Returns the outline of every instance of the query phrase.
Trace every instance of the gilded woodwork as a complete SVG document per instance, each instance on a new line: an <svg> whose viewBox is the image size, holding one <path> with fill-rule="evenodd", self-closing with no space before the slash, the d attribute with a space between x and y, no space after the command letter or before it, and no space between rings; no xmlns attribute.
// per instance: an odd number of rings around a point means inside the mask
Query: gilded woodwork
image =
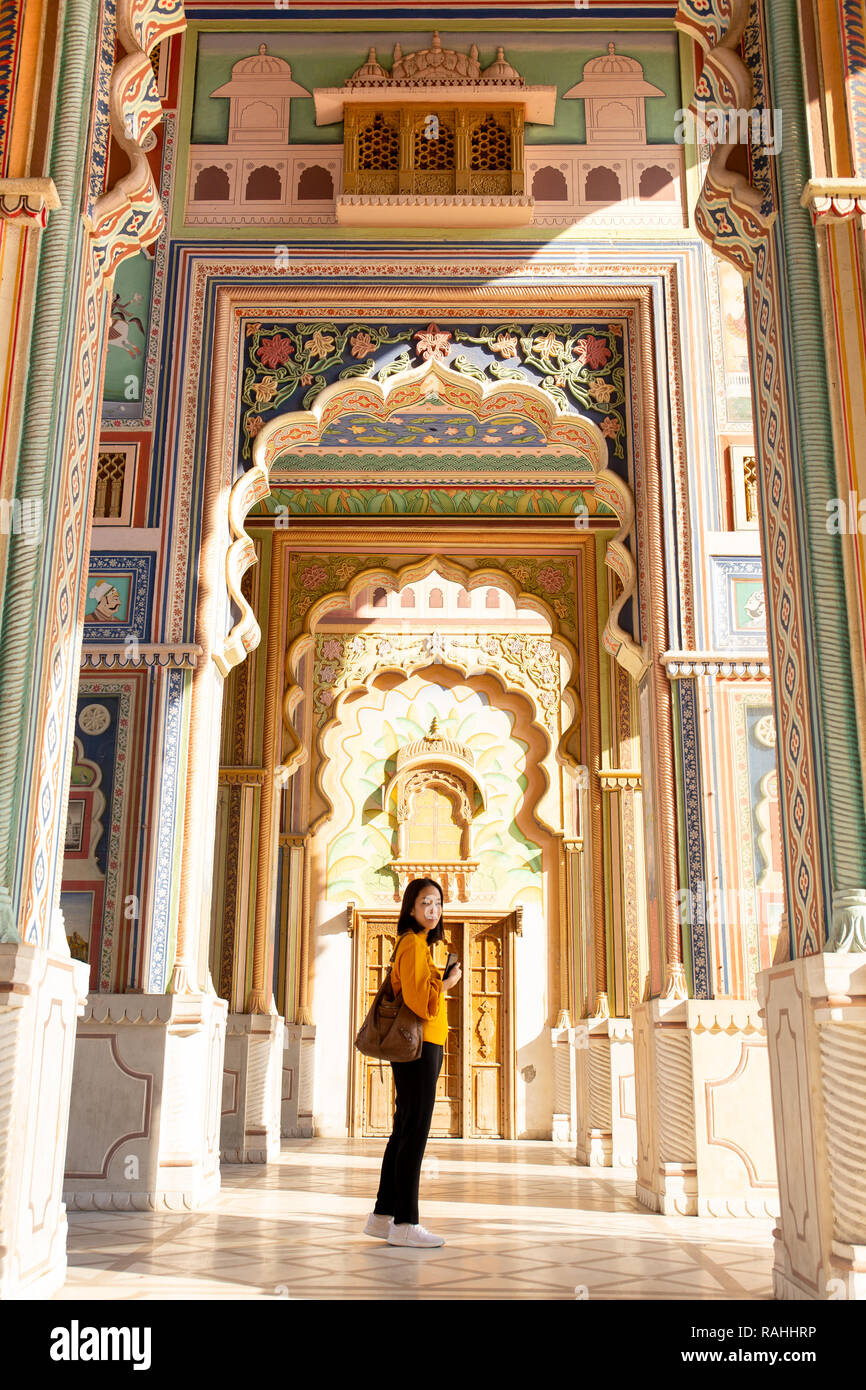
<svg viewBox="0 0 866 1390"><path fill-rule="evenodd" d="M522 196L524 192L523 148L524 114L521 105L498 105L488 111L473 105L408 104L383 111L375 106L347 106L344 124L343 194L349 195L419 195Z"/></svg>

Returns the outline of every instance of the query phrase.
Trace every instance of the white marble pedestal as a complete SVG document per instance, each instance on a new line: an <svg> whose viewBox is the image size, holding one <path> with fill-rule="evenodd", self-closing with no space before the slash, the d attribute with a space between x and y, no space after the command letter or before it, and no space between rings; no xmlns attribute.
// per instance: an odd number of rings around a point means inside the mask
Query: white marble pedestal
<svg viewBox="0 0 866 1390"><path fill-rule="evenodd" d="M66 1279L66 1210L62 1200L62 1168L66 1142L77 1015L84 1009L90 967L69 958L69 954L22 943L0 943L0 1299L50 1298Z"/></svg>
<svg viewBox="0 0 866 1390"><path fill-rule="evenodd" d="M815 955L775 966L757 976L768 1039L772 1096L782 1215L775 1236L774 1290L779 1299L866 1299L866 955L836 952Z"/></svg>
<svg viewBox="0 0 866 1390"><path fill-rule="evenodd" d="M768 1217L779 1213L770 1106L767 1044L756 1002L743 1000L669 1001L658 999L637 1006L633 1014L637 1105L637 1197L651 1209L666 1214L730 1217Z"/></svg>
<svg viewBox="0 0 866 1390"><path fill-rule="evenodd" d="M285 1032L282 1070L282 1109L281 1132L284 1137L313 1137L313 1092L315 1041L316 1030L314 1025L285 1024Z"/></svg>
<svg viewBox="0 0 866 1390"><path fill-rule="evenodd" d="M233 1013L228 1015L223 1078L223 1101L220 1138L221 1160L228 1163L267 1163L275 1160L280 1153L281 1099L285 1024L278 1015Z"/></svg>
<svg viewBox="0 0 866 1390"><path fill-rule="evenodd" d="M579 1163L589 1166L634 1166L636 1161L636 1129L632 1027L630 1018L586 1018L580 1020L574 1032L574 1046L577 1098L576 1156Z"/></svg>
<svg viewBox="0 0 866 1390"><path fill-rule="evenodd" d="M192 1210L205 1204L219 1193L219 1120L227 1005L214 994L91 995L78 1031L72 1091L64 1196L68 1206L88 1210Z"/></svg>

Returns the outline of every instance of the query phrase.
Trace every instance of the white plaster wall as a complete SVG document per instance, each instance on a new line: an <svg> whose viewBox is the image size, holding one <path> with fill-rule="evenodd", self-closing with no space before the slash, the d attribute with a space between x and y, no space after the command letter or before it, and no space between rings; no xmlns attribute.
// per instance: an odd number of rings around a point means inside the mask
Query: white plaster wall
<svg viewBox="0 0 866 1390"><path fill-rule="evenodd" d="M516 1052L515 1085L517 1138L551 1138L554 1095L553 1053L549 1021L547 928L541 903L526 903L523 908L523 935L515 938L515 1042Z"/></svg>
<svg viewBox="0 0 866 1390"><path fill-rule="evenodd" d="M345 905L322 901L316 905L312 935L313 968L312 1015L316 1025L313 1112L314 1133L328 1137L342 1137L348 1135L348 1080L354 1041L352 1031L352 963L353 941L345 929L346 916Z"/></svg>

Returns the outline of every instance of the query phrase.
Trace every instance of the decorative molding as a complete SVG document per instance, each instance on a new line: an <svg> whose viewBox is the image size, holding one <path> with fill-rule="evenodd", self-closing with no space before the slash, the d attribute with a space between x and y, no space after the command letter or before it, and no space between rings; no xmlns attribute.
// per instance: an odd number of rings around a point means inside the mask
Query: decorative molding
<svg viewBox="0 0 866 1390"><path fill-rule="evenodd" d="M816 223L841 221L866 214L866 180L834 177L809 180L805 186L800 200L803 207L809 209Z"/></svg>
<svg viewBox="0 0 866 1390"><path fill-rule="evenodd" d="M499 196L442 195L436 196L415 194L395 195L347 195L337 197L335 205L337 224L365 227L417 226L423 219L423 225L472 228L515 227L527 225L532 221L535 199L524 195Z"/></svg>
<svg viewBox="0 0 866 1390"><path fill-rule="evenodd" d="M156 668L179 670L195 668L203 650L198 644L145 644L131 638L123 643L99 643L82 646L81 670L112 669Z"/></svg>
<svg viewBox="0 0 866 1390"><path fill-rule="evenodd" d="M670 679L688 679L698 676L729 678L759 677L768 678L771 674L770 658L764 653L734 653L684 652L668 651L659 659Z"/></svg>
<svg viewBox="0 0 866 1390"><path fill-rule="evenodd" d="M640 770L630 769L602 769L599 773L599 783L603 791L638 790L642 787L642 776Z"/></svg>
<svg viewBox="0 0 866 1390"><path fill-rule="evenodd" d="M268 774L265 768L251 766L220 766L219 773L219 783L227 785L239 785L246 786L263 785L267 779Z"/></svg>
<svg viewBox="0 0 866 1390"><path fill-rule="evenodd" d="M49 211L60 207L60 198L54 182L50 177L22 178L0 178L0 221L11 221L20 220L40 230L47 225Z"/></svg>
<svg viewBox="0 0 866 1390"><path fill-rule="evenodd" d="M432 358L422 367L409 369L384 381L338 381L317 395L310 411L279 417L264 425L256 436L253 451L254 467L231 488L229 518L233 540L226 557L226 573L230 594L241 615L216 659L223 675L257 645L261 635L252 609L241 591L240 582L246 569L255 561L255 549L243 523L252 504L268 494L270 466L282 450L299 444L315 445L323 430L344 411L361 409L384 418L396 411L436 397L487 419L504 409L524 413L542 427L549 442L583 447L596 470L595 491L614 511L621 528L607 542L604 561L620 580L621 591L608 616L603 635L604 647L638 680L648 665L644 653L618 623L622 606L636 594L638 569L625 541L634 521L634 499L629 485L607 466L607 449L603 435L591 421L563 413L542 389L526 383L495 384L454 373Z"/></svg>

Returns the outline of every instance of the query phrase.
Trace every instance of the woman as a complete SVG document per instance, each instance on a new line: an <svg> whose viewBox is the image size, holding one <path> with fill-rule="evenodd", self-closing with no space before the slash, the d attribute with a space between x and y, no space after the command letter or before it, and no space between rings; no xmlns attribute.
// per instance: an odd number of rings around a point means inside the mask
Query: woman
<svg viewBox="0 0 866 1390"><path fill-rule="evenodd" d="M398 942L390 973L394 992L402 990L404 1003L424 1021L421 1057L411 1062L392 1063L396 1094L393 1129L384 1155L376 1204L364 1228L365 1234L386 1239L390 1244L426 1248L444 1245L444 1238L428 1231L418 1223L418 1196L421 1166L432 1119L437 1082L442 1065L447 1034L446 995L461 979L460 963L454 963L445 980L433 962L430 946L443 939L441 886L431 879L412 880L405 890L397 928Z"/></svg>

